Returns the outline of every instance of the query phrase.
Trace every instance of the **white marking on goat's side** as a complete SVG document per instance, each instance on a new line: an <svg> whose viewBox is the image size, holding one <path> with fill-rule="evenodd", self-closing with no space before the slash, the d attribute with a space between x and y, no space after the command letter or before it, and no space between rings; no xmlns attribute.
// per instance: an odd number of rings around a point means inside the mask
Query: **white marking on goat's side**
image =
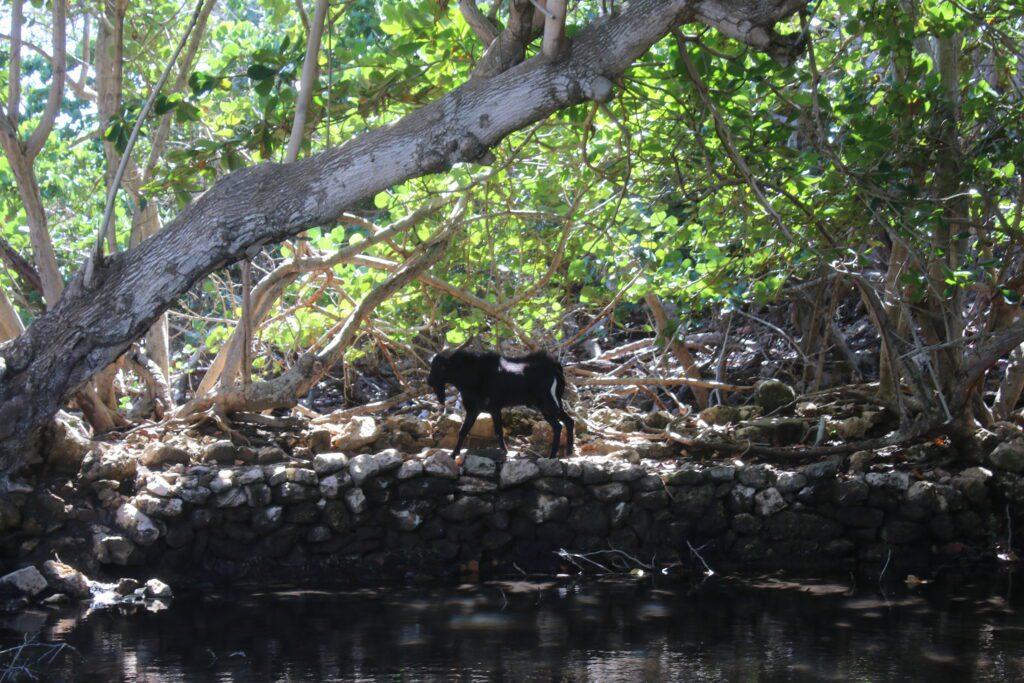
<svg viewBox="0 0 1024 683"><path fill-rule="evenodd" d="M557 385L557 377L553 382L551 389L551 394L557 406L559 402L556 391Z"/></svg>
<svg viewBox="0 0 1024 683"><path fill-rule="evenodd" d="M505 371L516 374L523 374L526 367L526 363L519 363L511 362L503 358L500 361L500 368Z"/></svg>

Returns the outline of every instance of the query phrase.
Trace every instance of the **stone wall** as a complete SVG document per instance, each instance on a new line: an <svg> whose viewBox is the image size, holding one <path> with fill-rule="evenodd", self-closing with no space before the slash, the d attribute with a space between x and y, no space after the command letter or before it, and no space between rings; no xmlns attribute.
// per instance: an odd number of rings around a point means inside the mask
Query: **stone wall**
<svg viewBox="0 0 1024 683"><path fill-rule="evenodd" d="M984 464L956 471L935 469L920 473L897 469L865 453L789 469L730 461L698 463L681 460L630 463L612 455L553 460L491 450L470 450L461 469L439 448L406 455L392 448L351 457L329 452L290 462L278 447L254 451L220 442L206 446L206 464L187 464L190 457L163 443L147 450L141 459L119 450L86 458L74 491L89 490L87 499L65 504L60 497L72 489L12 491L0 503L0 537L5 535L10 568L12 540L22 558L50 533L65 538L50 545L66 561L99 563L85 571L130 572L132 567L164 570L166 576L216 572L233 575L255 570L327 568L335 572L378 576L447 575L468 567L558 571L572 562L555 554L561 548L577 555L619 549L590 557L605 566L623 567L622 562L698 565L692 547L714 568L835 566L857 562L904 562L921 565L943 560L991 559L1005 549L1007 513L1021 521L1024 481L1012 468L1024 468L1024 458L1005 459L997 447Z"/></svg>

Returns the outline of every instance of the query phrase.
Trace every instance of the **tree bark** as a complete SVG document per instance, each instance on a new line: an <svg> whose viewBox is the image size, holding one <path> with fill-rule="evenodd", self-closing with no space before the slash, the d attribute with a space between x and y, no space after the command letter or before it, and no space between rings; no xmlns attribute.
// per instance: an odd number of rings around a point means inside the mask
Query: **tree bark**
<svg viewBox="0 0 1024 683"><path fill-rule="evenodd" d="M16 337L23 333L25 329L21 320L2 287L0 287L0 343L7 341Z"/></svg>
<svg viewBox="0 0 1024 683"><path fill-rule="evenodd" d="M682 367L686 377L696 380L701 380L700 371L686 346L673 334L666 341ZM665 335L668 324L668 318L660 299L654 292L648 292L645 296L645 301L653 314L659 337ZM694 384L691 388L699 408L703 409L708 407L709 392L707 388Z"/></svg>
<svg viewBox="0 0 1024 683"><path fill-rule="evenodd" d="M558 60L535 57L493 77L478 77L389 126L369 131L339 147L291 165L269 163L231 173L213 186L156 235L129 252L114 255L93 274L91 290L84 286L84 272L77 275L58 305L1 350L8 369L0 379L0 472L18 466L42 427L79 385L121 355L181 294L212 271L239 260L268 242L277 242L310 228L330 223L347 210L388 187L422 175L443 172L456 163L480 161L504 137L559 110L610 91L611 83L675 25L697 18L778 57L791 56L800 43L776 36L773 25L806 5L804 0L776 0L772 3L730 0L717 3L688 0L635 0L617 14L598 18L574 37ZM780 50L788 43L791 53Z"/></svg>
<svg viewBox="0 0 1024 683"><path fill-rule="evenodd" d="M296 109L291 133L285 157L286 163L295 161L298 157L301 144L304 137L308 110L319 75L318 61L322 36L328 9L328 0L317 0L314 16L308 32L306 53L303 65L301 80L301 89L296 104Z"/></svg>

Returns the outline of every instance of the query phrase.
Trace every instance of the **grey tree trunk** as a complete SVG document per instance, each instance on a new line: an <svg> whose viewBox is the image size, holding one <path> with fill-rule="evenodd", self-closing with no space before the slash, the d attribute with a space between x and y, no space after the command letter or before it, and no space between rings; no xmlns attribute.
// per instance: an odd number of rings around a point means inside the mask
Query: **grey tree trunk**
<svg viewBox="0 0 1024 683"><path fill-rule="evenodd" d="M333 221L343 212L390 186L425 174L443 172L456 163L477 161L508 134L589 98L604 100L611 96L612 82L653 45L681 22L699 20L787 62L800 50L800 42L774 33L774 24L805 6L805 0L730 0L695 2L691 0L635 0L618 13L598 19L579 33L554 60L539 55L494 77L478 77L387 127L373 130L314 157L289 165L269 163L231 173L217 183L157 234L130 251L113 255L85 288L86 276L79 272L56 307L35 321L25 333L0 348L3 372L0 376L0 471L17 468L34 445L39 431L79 385L117 358L184 292L212 271L239 260L263 245Z"/></svg>

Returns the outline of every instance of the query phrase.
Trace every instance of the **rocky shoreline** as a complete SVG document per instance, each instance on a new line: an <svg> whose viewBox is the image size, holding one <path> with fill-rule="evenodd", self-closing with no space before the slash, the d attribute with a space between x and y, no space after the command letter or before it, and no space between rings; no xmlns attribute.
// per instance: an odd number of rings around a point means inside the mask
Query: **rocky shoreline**
<svg viewBox="0 0 1024 683"><path fill-rule="evenodd" d="M552 459L490 449L470 450L460 468L438 442L410 453L390 446L423 438L425 425L412 419L391 424L387 439L373 418L356 418L333 430L312 430L284 447L239 447L226 440L193 441L177 436L85 451L73 476L41 470L30 480L9 482L0 502L0 595L13 607L62 595L81 600L90 595L85 578L158 577L169 583L324 571L356 581L405 580L507 572L678 570L781 568L836 568L868 563L927 571L938 563L966 564L1015 559L1011 530L1024 520L1024 437L1016 425L1004 424L981 439L974 461L926 467L890 453L861 452L793 467L728 460L640 457L635 450Z"/></svg>

